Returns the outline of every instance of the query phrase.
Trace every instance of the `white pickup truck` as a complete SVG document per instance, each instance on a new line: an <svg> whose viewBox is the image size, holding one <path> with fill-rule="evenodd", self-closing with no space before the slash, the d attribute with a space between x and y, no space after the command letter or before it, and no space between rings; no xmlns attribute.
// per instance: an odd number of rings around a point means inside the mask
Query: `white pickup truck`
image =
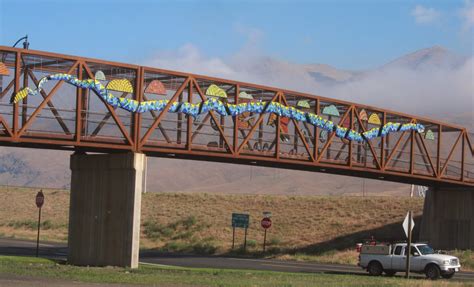
<svg viewBox="0 0 474 287"><path fill-rule="evenodd" d="M363 245L360 250L359 261L358 265L369 272L369 275L380 276L383 272L389 276L393 276L397 272L404 272L406 268L406 249L408 249L406 243L393 244L395 245L385 244ZM416 243L411 245L410 262L410 272L423 273L430 279L435 280L441 277L448 279L453 277L455 273L459 271L461 266L458 258L453 256L438 254L429 246L423 243Z"/></svg>

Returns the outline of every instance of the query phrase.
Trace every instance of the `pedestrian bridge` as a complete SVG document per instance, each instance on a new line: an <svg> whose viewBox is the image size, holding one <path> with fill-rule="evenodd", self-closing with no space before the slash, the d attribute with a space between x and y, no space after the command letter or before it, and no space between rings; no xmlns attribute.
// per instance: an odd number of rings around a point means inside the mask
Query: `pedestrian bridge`
<svg viewBox="0 0 474 287"><path fill-rule="evenodd" d="M169 157L276 167L314 171L432 186L474 187L474 149L472 135L464 127L394 111L319 96L252 84L148 67L59 54L0 46L0 145L7 146L109 153L132 151L150 156Z"/></svg>

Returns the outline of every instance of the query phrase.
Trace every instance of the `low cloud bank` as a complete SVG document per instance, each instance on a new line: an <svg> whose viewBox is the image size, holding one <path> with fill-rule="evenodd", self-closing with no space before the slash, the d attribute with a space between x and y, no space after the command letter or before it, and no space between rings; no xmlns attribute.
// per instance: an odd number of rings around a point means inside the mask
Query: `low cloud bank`
<svg viewBox="0 0 474 287"><path fill-rule="evenodd" d="M238 52L226 58L207 57L194 45L188 44L173 52L158 52L145 64L164 68L272 86L368 104L397 111L444 120L473 128L474 116L474 57L463 58L439 47L427 49L407 55L377 69L366 71L350 71L338 70L326 65L306 65L296 64L263 55L257 48L253 49L246 45ZM349 73L350 77L341 81L336 74ZM320 76L330 79L330 81L322 80Z"/></svg>

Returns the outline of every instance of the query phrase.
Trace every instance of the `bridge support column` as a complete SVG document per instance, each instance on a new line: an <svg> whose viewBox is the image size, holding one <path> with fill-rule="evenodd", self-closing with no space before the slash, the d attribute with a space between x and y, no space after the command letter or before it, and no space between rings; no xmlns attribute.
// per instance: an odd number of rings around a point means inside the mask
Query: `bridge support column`
<svg viewBox="0 0 474 287"><path fill-rule="evenodd" d="M453 249L474 249L474 188L444 188L435 187L428 190L426 194L420 232L420 241L427 241L436 249L452 250Z"/></svg>
<svg viewBox="0 0 474 287"><path fill-rule="evenodd" d="M128 153L124 154L97 154L93 155L81 154L71 154L70 167L72 172L71 183L68 247L69 247L68 262L74 265L105 266L138 267L139 251L141 194L144 189L146 166L146 158L145 154Z"/></svg>

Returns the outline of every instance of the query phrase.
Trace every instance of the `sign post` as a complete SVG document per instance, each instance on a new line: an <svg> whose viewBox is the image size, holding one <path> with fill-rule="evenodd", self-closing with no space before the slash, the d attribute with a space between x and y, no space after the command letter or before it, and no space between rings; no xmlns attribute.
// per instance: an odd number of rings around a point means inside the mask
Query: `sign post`
<svg viewBox="0 0 474 287"><path fill-rule="evenodd" d="M41 215L41 209L44 203L44 195L41 189L37 194L35 199L36 205L39 209L38 222L37 241L36 253L36 257L40 256L39 255L39 237L40 233Z"/></svg>
<svg viewBox="0 0 474 287"><path fill-rule="evenodd" d="M249 228L245 227L245 231L244 242L244 253L246 252L247 240L247 229Z"/></svg>
<svg viewBox="0 0 474 287"><path fill-rule="evenodd" d="M245 228L244 250L244 252L246 251L247 239L247 231L249 224L249 214L246 214L232 213L232 220L233 234L233 238L232 249L234 249L235 239L235 228Z"/></svg>
<svg viewBox="0 0 474 287"><path fill-rule="evenodd" d="M235 227L233 227L233 233L232 246L232 250L234 250L235 242Z"/></svg>
<svg viewBox="0 0 474 287"><path fill-rule="evenodd" d="M408 239L407 247L405 251L406 255L406 269L405 278L409 279L410 265L411 246L412 236L412 231L415 225L412 216L412 211L409 211L402 225L404 229L406 235Z"/></svg>
<svg viewBox="0 0 474 287"><path fill-rule="evenodd" d="M267 229L271 227L272 223L271 219L267 217L264 217L261 222L262 229L263 227L264 229L264 237L263 248L263 252L265 252L266 248L266 239Z"/></svg>

